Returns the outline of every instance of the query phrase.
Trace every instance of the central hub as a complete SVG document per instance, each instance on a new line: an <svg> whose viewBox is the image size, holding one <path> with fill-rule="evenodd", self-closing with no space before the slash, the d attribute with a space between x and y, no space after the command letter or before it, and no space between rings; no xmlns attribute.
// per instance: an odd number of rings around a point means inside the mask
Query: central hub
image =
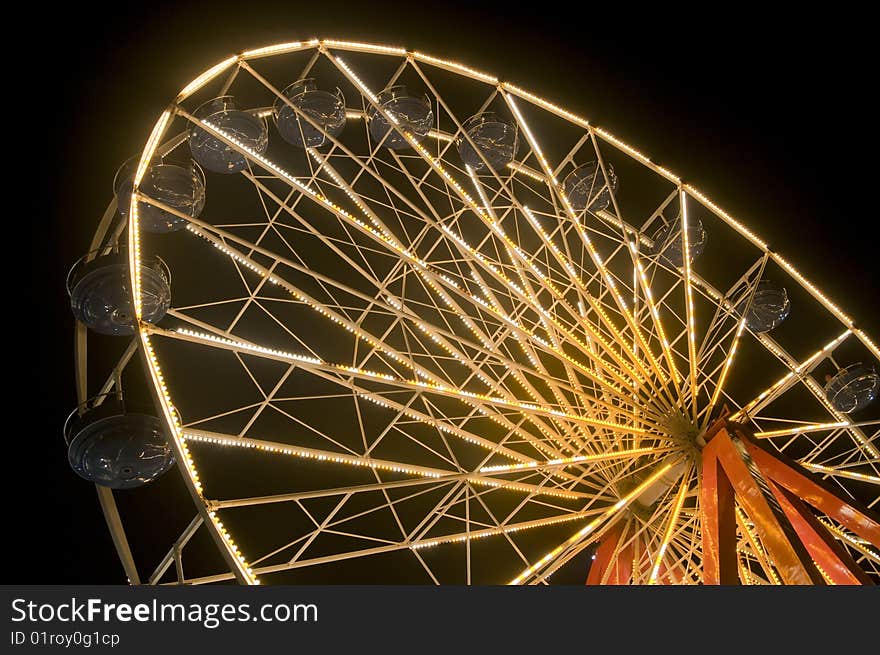
<svg viewBox="0 0 880 655"><path fill-rule="evenodd" d="M649 520L659 499L665 495L673 485L677 484L688 467L688 460L698 461L702 449L706 444L705 434L685 411L677 408L665 414L660 424L664 435L677 446L681 453L686 454L686 459L679 459L678 463L641 493L630 506L630 512L644 520ZM632 489L648 476L652 468L642 473L635 475L628 485ZM681 457L673 454L669 457Z"/></svg>
<svg viewBox="0 0 880 655"><path fill-rule="evenodd" d="M706 443L702 433L690 416L680 409L677 408L667 413L664 417L661 424L666 435L674 442L688 452L701 450Z"/></svg>

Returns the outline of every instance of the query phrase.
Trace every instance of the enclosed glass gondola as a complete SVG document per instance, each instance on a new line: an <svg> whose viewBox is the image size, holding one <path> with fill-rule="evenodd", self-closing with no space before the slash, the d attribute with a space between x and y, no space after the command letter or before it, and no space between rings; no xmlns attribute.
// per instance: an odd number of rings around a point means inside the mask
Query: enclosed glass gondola
<svg viewBox="0 0 880 655"><path fill-rule="evenodd" d="M666 265L676 268L682 267L684 263L684 246L680 221L676 219L657 230L654 235L652 252ZM692 217L687 226L688 246L691 263L703 253L707 239L707 234L700 220Z"/></svg>
<svg viewBox="0 0 880 655"><path fill-rule="evenodd" d="M260 154L265 153L268 146L268 131L265 119L254 114L238 109L232 96L222 96L208 101L197 108L193 114L196 118L225 133L249 149ZM219 173L238 173L247 167L247 158L226 141L193 123L188 132L190 148L194 159L207 170Z"/></svg>
<svg viewBox="0 0 880 655"><path fill-rule="evenodd" d="M157 160L147 168L139 186L139 191L144 195L188 216L195 218L199 216L204 208L206 197L205 176L200 166L192 160L183 165L175 164ZM185 218L142 200L138 206L138 215L139 225L148 232L159 233L173 232L184 228L187 223ZM132 182L139 157L133 157L125 162L118 171L114 183L118 211L124 216L128 215L130 208Z"/></svg>
<svg viewBox="0 0 880 655"><path fill-rule="evenodd" d="M608 177L607 182L597 161L592 161L576 168L567 175L563 182L563 189L573 209L577 212L582 212L589 207L589 211L596 212L607 209L611 203L612 193L616 193L619 184L613 166L609 163L604 166Z"/></svg>
<svg viewBox="0 0 880 655"><path fill-rule="evenodd" d="M421 97L410 95L405 85L396 85L382 91L377 95L378 105L390 115L395 123L394 127L390 126L384 115L374 107L368 112L370 134L377 143L381 141L385 148L396 150L410 148L410 143L400 131L409 132L418 143L427 135L433 125L434 117L430 102L426 96Z"/></svg>
<svg viewBox="0 0 880 655"><path fill-rule="evenodd" d="M293 82L282 93L285 99L279 98L275 101L274 110L275 122L279 133L286 142L299 147L318 147L324 145L327 140L324 132L334 137L341 134L346 124L345 101L341 91L337 88L335 93L319 89L316 82L312 77ZM297 110L301 111L309 120L304 119L299 116ZM318 126L311 125L310 120Z"/></svg>
<svg viewBox="0 0 880 655"><path fill-rule="evenodd" d="M462 131L469 137L460 136L456 142L459 154L463 162L475 171L483 170L487 166L495 170L502 170L515 158L518 147L518 129L514 123L503 119L493 112L484 112L471 117L462 124Z"/></svg>
<svg viewBox="0 0 880 655"><path fill-rule="evenodd" d="M132 303L128 256L124 250L94 257L84 256L70 270L67 280L67 288L74 316L91 330L98 333L117 336L134 334L136 330L135 314ZM155 324L163 318L171 304L170 272L164 261L156 256L141 257L140 273L141 281L142 321Z"/></svg>
<svg viewBox="0 0 880 655"><path fill-rule="evenodd" d="M148 484L170 469L174 462L172 451L166 440L164 422L148 411L134 411L126 406L125 402L114 394L98 398L71 413L64 427L64 438L68 445L68 458L70 466L79 476L96 484L113 489L130 489Z"/></svg>
<svg viewBox="0 0 880 655"><path fill-rule="evenodd" d="M833 376L829 376L824 389L827 398L838 411L846 413L856 412L866 407L875 400L880 389L880 377L875 368L867 366L861 363L856 363L843 368Z"/></svg>

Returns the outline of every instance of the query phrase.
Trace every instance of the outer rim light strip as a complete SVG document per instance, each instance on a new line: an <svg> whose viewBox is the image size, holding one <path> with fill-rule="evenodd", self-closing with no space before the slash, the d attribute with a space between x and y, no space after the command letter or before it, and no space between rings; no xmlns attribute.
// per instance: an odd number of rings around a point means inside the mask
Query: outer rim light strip
<svg viewBox="0 0 880 655"><path fill-rule="evenodd" d="M502 89L510 93L535 104L550 112L568 120L584 128L589 128L590 124L588 120L570 112L544 99L514 85L505 82L501 84Z"/></svg>
<svg viewBox="0 0 880 655"><path fill-rule="evenodd" d="M250 585L260 583L229 533L213 511L207 509L197 469L186 444L182 437L182 429L176 412L174 408L147 331L142 324L138 332L146 355L145 359L164 415L177 451L178 463L186 472L191 494L198 498L193 500L202 504L200 511L207 512L211 527L227 552L228 558L238 572L238 577Z"/></svg>
<svg viewBox="0 0 880 655"><path fill-rule="evenodd" d="M134 307L136 320L140 321L142 314L141 281L140 261L139 199L136 191L157 148L160 140L165 131L171 116L170 110L166 109L160 116L153 129L142 153L133 180L133 192L131 196L129 210L129 276L131 281Z"/></svg>
<svg viewBox="0 0 880 655"><path fill-rule="evenodd" d="M149 138L139 161L133 181L133 187L138 187L146 171L158 145L160 139L164 133L166 127L171 115L170 110L166 109L161 115L154 127Z"/></svg>
<svg viewBox="0 0 880 655"><path fill-rule="evenodd" d="M678 186L682 183L679 177L667 169L654 163L645 155L633 147L620 140L600 127L593 126L594 132L623 151L630 155L649 168L650 168Z"/></svg>
<svg viewBox="0 0 880 655"><path fill-rule="evenodd" d="M489 84L498 84L498 80L495 77L474 69L452 61L440 59L414 50L411 55L415 60L430 64L445 69L454 71Z"/></svg>
<svg viewBox="0 0 880 655"><path fill-rule="evenodd" d="M767 249L767 244L758 237L699 191L690 185L685 183L684 188L697 200L726 222L756 246L765 252Z"/></svg>
<svg viewBox="0 0 880 655"><path fill-rule="evenodd" d="M274 55L283 54L303 49L307 47L313 47L320 43L316 40L305 42L299 41L272 45L243 52L241 56L244 59L251 59Z"/></svg>
<svg viewBox="0 0 880 655"><path fill-rule="evenodd" d="M180 464L186 472L194 502L201 503L200 512L207 511L202 494L202 487L197 470L185 444L180 439L180 425L173 408L173 404L144 324L140 323L138 331L145 354L145 360L170 431L180 459ZM129 237L130 241L129 261L136 316L139 322L142 315L140 257L140 234L138 217L139 199L137 188L155 151L171 117L171 110L165 110L154 127L143 152L134 178L130 209ZM213 512L208 512L211 528L224 548L238 578L250 585L260 583L228 532Z"/></svg>
<svg viewBox="0 0 880 655"><path fill-rule="evenodd" d="M864 343L875 356L880 361L880 350L874 343L867 335L863 330L853 327L852 330L855 335Z"/></svg>
<svg viewBox="0 0 880 655"><path fill-rule="evenodd" d="M136 194L132 194L132 200L129 213L129 237L130 245L128 254L129 264L129 275L131 282L136 321L141 321L142 314L140 255L139 214L138 202Z"/></svg>
<svg viewBox="0 0 880 655"><path fill-rule="evenodd" d="M327 39L323 39L318 42L322 46L346 50L403 56L407 55L406 49L397 47L388 46L359 42L355 42Z"/></svg>
<svg viewBox="0 0 880 655"><path fill-rule="evenodd" d="M564 542L548 553L510 582L509 585L518 585L570 546L594 530L603 520L628 504L672 468L673 464L677 464L678 460L674 462L669 462L662 466L643 482L595 519Z"/></svg>
<svg viewBox="0 0 880 655"><path fill-rule="evenodd" d="M793 276L800 284L806 288L811 295L821 303L849 328L852 328L852 319L833 303L788 262L777 253L770 253L771 258Z"/></svg>
<svg viewBox="0 0 880 655"><path fill-rule="evenodd" d="M201 88L215 77L228 68L238 60L238 55L233 55L210 68L197 77L181 90L177 97L176 102L182 101Z"/></svg>
<svg viewBox="0 0 880 655"><path fill-rule="evenodd" d="M852 319L808 280L791 264L780 255L770 251L770 257L793 277L818 301L837 318L853 331L856 335L869 349L876 358L880 360L880 350L862 330L853 329ZM768 251L768 245L756 235L713 202L699 191L690 185L684 185L691 195L730 225L738 232L756 246L766 252Z"/></svg>

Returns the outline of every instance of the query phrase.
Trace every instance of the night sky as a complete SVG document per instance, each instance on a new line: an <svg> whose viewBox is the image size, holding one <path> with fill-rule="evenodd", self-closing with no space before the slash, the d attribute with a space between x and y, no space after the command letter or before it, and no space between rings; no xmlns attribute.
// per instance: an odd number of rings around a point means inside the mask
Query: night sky
<svg viewBox="0 0 880 655"><path fill-rule="evenodd" d="M60 63L54 71L31 64L32 89L18 108L27 111L36 175L25 180L32 205L23 216L7 216L5 220L31 224L28 311L21 322L6 316L20 330L36 330L36 361L24 368L29 428L13 428L7 438L16 450L7 465L7 498L11 500L15 555L21 565L7 569L5 583L125 583L92 487L69 470L60 427L74 404L73 323L64 286L66 270L84 251L111 195L114 172L123 160L141 149L158 114L186 82L227 55L246 48L317 36L400 45L460 61L536 92L587 117L675 171L763 237L857 320L875 339L880 338L880 278L876 270L876 170L865 151L874 146L874 46L864 20L801 16L771 21L761 16L711 12L717 22L684 18L671 11L647 15L631 3L622 11L605 13L578 3L579 12L561 3L534 3L532 11L515 12L503 4L402 4L288 1L251 3L147 3L100 14L100 21L85 22L80 6L54 18L58 30L48 46Z"/></svg>

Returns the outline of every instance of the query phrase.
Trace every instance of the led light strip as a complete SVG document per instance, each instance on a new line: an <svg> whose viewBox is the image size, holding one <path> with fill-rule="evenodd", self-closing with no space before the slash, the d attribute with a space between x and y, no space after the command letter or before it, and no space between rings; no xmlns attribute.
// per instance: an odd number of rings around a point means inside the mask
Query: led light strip
<svg viewBox="0 0 880 655"><path fill-rule="evenodd" d="M728 419L734 421L750 411L768 396L784 385L794 377L806 369L823 355L828 352L836 348L845 338L851 334L850 329L846 331L819 350L814 353L800 364L796 366L794 371L789 372L775 383L760 393L757 397L742 408L731 415ZM781 353L776 352L777 356L784 359Z"/></svg>
<svg viewBox="0 0 880 655"><path fill-rule="evenodd" d="M445 232L454 240L465 248L469 254L478 260L519 295L527 300L540 313L587 353L591 353L589 345L585 344L566 328L562 325L541 305L522 289L508 278L461 237L444 224L441 229ZM532 331L509 318L503 313L498 313L486 303L482 303L475 297L471 298L476 302L483 305L518 330L579 369L592 379L597 379L595 372L581 362L539 337ZM625 364L600 333L590 326L592 334L608 348L608 352L614 357L616 362L629 371L633 377L639 379L635 372ZM605 380L598 381L620 395L626 395L621 388L611 384ZM608 369L614 375L620 385L625 380L610 367Z"/></svg>
<svg viewBox="0 0 880 655"><path fill-rule="evenodd" d="M690 480L690 470L683 477L668 524L659 549L656 554L653 567L649 579L648 585L656 585L658 581L659 572L662 561L673 535L683 504Z"/></svg>
<svg viewBox="0 0 880 655"><path fill-rule="evenodd" d="M440 537L415 541L409 546L414 550L446 544L463 542L503 534L511 534L523 530L552 525L590 517L595 512L581 512L558 517L534 520L513 525L479 530L447 537Z"/></svg>
<svg viewBox="0 0 880 655"><path fill-rule="evenodd" d="M846 470L836 469L817 464L809 463L801 463L801 465L815 472L829 475L837 477L843 477L867 482L876 485L880 485L880 477L860 473Z"/></svg>
<svg viewBox="0 0 880 655"><path fill-rule="evenodd" d="M355 42L332 40L310 40L305 45L313 46L317 44L351 50L405 56L452 70L490 84L498 84L498 88L532 103L583 128L592 129L595 133L669 180L677 185L682 185L681 179L666 168L655 163L646 155L599 127L590 125L589 121L543 98L507 82L500 82L493 76L457 63L418 52L409 53L402 48ZM697 200L721 218L752 243L766 252L767 244L689 183L682 186ZM772 258L789 272L848 327L852 328L852 320L783 258L777 254L771 253ZM232 57L211 69L192 82L193 90L188 87L181 94L181 99L233 63L237 57ZM854 330L857 335L879 360L880 350L862 330ZM513 169L538 179L544 179L521 167ZM274 47L283 48L287 43L244 53L249 57L251 52L267 51ZM556 180L551 171L549 178L556 185ZM196 85L203 76L207 78Z"/></svg>
<svg viewBox="0 0 880 655"><path fill-rule="evenodd" d="M589 128L591 124L587 120L560 107L544 99L514 85L505 82L501 84L501 88L506 91L535 104L550 112L566 119L584 128Z"/></svg>
<svg viewBox="0 0 880 655"><path fill-rule="evenodd" d="M577 220L577 216L566 194L559 184L531 131L521 114L516 103L511 95L502 92L502 96L514 114L528 141L534 153L541 163L547 178L547 182L560 198L567 214L575 226L579 236L586 246L592 260L616 299L621 312L644 350L646 355L660 378L664 377L662 370L657 363L652 350L628 309L626 300L618 290L616 282L608 270L581 222Z"/></svg>
<svg viewBox="0 0 880 655"><path fill-rule="evenodd" d="M633 355L634 360L645 375L640 375L619 356L595 326L589 321L583 321L582 326L589 332L588 339L591 337L604 345L606 352L611 354L616 363L628 372L636 384L642 384L648 376L648 372L635 354L635 347L627 341L613 323L598 301L589 292L570 262L550 239L532 212L527 206L523 206L523 212L542 240L569 274L592 308L603 320L608 330L612 332L620 346ZM656 361L652 360L660 379L665 383L666 378ZM580 346L590 352L594 352L590 344L585 344L577 340ZM613 375L619 383L627 383L621 376ZM583 306L579 314L584 317Z"/></svg>
<svg viewBox="0 0 880 655"><path fill-rule="evenodd" d="M672 448L662 448L645 447L633 449L590 455L582 455L566 458L554 459L540 462L534 461L505 465L498 465L479 468L479 473L503 473L523 470L557 466L565 466L587 462L638 456L649 454L657 454L670 451Z"/></svg>
<svg viewBox="0 0 880 655"><path fill-rule="evenodd" d="M558 182L538 143L524 119L515 101L510 95L502 94L513 112L528 141L533 152L541 164L545 174L545 181L555 188L558 186Z"/></svg>
<svg viewBox="0 0 880 655"><path fill-rule="evenodd" d="M849 543L854 548L867 557L880 565L880 555L868 547L869 542L859 537L857 537L819 517L818 521L837 537Z"/></svg>
<svg viewBox="0 0 880 655"><path fill-rule="evenodd" d="M586 499L591 497L587 494L551 488L545 488L538 485L488 478L481 475L455 472L436 468L405 464L363 456L353 455L285 444L247 437L234 437L213 432L193 429L185 429L180 437L185 441L207 443L212 445L255 450L277 455L282 455L391 472L411 474L446 482L460 480L477 486L490 487L569 499Z"/></svg>
<svg viewBox="0 0 880 655"><path fill-rule="evenodd" d="M507 166L514 171L523 174L530 178L543 183L546 182L546 177L542 174L528 167L515 162L510 162Z"/></svg>
<svg viewBox="0 0 880 655"><path fill-rule="evenodd" d="M155 125L142 154L133 182L133 192L131 197L129 231L129 273L132 284L135 315L138 321L138 331L146 357L147 367L158 395L172 439L177 458L186 474L195 503L201 503L200 512L207 512L206 524L212 529L223 548L237 578L250 585L260 584L259 580L248 565L246 559L214 513L207 511L198 473L186 445L181 438L181 427L146 329L147 325L141 322L142 312L140 255L139 204L138 187L171 117L171 110L165 110Z"/></svg>
<svg viewBox="0 0 880 655"><path fill-rule="evenodd" d="M554 295L560 304L568 308L570 313L576 316L573 309L568 303L564 295L555 285L549 275L542 273L535 263L533 258L524 253L507 235L501 227L484 193L483 189L472 168L466 164L467 172L483 204L486 208L486 212L478 212L487 224L505 243L512 261L514 252L526 267L532 271ZM534 295L526 293L533 300L533 304L540 309L541 320L551 338L555 340L553 333L549 330L547 323L551 322L566 336L579 345L585 354L591 352L588 345L579 340L573 333L563 328L558 321L554 320L551 313L541 306ZM588 301L605 320L607 326L625 347L630 347L599 305L587 294ZM634 383L639 385L645 382L645 378L641 376L620 357L616 357L619 363L632 377ZM586 324L597 338L601 338L590 323ZM552 346L554 351L562 351L555 342ZM532 226L537 226L536 220L531 216ZM640 361L636 360L638 366L644 370ZM522 282L526 283L525 277L520 275ZM531 212L524 208L527 215ZM662 371L658 371L663 379ZM626 383L621 377L621 382ZM585 290L581 283L581 288Z"/></svg>
<svg viewBox="0 0 880 655"><path fill-rule="evenodd" d="M185 470L193 492L196 494L204 509L207 508L203 488L198 472L187 445L177 411L175 410L149 336L142 324L140 332L141 340L147 356L148 367L169 427L177 457ZM246 559L215 511L206 511L209 522L224 548L239 577L247 583L255 585L260 583Z"/></svg>
<svg viewBox="0 0 880 655"><path fill-rule="evenodd" d="M688 226L687 195L683 188L680 191L681 229L685 277L685 287L687 307L687 330L689 357L692 412L695 420L697 415L698 390L697 379L697 359L695 335L695 311L693 299L693 289Z"/></svg>
<svg viewBox="0 0 880 655"><path fill-rule="evenodd" d="M700 192L689 184L685 184L684 187L688 193L711 211L722 218L726 222L748 239L752 243L763 251L767 251L767 244L746 228L740 223Z"/></svg>
<svg viewBox="0 0 880 655"><path fill-rule="evenodd" d="M301 183L288 173L252 149L210 123L203 120L201 123L210 130L232 143L258 161L297 186L339 215L356 224L358 228L367 231L374 237L378 238L415 264L420 273L428 273L427 263L408 251L383 229L378 230L366 224L323 196ZM212 241L216 247L225 252L258 273L268 275L236 253ZM313 306L320 312L328 316L336 322L342 324L344 322L333 316L299 292L296 297ZM344 325L372 345L378 347L368 335L362 335L359 329ZM411 364L402 360L394 354L384 349L382 350L411 369ZM206 238L202 231L190 224L186 227L191 231ZM439 276L457 288L456 283L445 276ZM428 284L439 291L439 288L427 279ZM360 209L366 213L366 208L357 202ZM476 325L470 324L471 330L476 330ZM270 281L278 283L277 279L270 277ZM492 347L483 340L484 347ZM312 157L319 158L313 151ZM349 191L349 196L357 200ZM463 316L466 323L470 320ZM449 302L448 297L444 299Z"/></svg>
<svg viewBox="0 0 880 655"><path fill-rule="evenodd" d="M451 135L441 131L434 129L428 131L428 136L439 141L448 142L454 141L454 137Z"/></svg>
<svg viewBox="0 0 880 655"><path fill-rule="evenodd" d="M712 410L715 406L721 393L726 378L735 356L739 341L746 324L746 318L742 317L733 340L730 351L726 359L719 379L707 410L707 418L710 417Z"/></svg>
<svg viewBox="0 0 880 655"><path fill-rule="evenodd" d="M222 61L204 72L193 80L181 90L177 97L176 102L181 102L198 90L236 62L239 58L236 54Z"/></svg>
<svg viewBox="0 0 880 655"><path fill-rule="evenodd" d="M403 48L372 44L360 42L355 42L327 39L323 39L318 43L322 46L347 50L393 55L403 56L407 55L407 51Z"/></svg>
<svg viewBox="0 0 880 655"><path fill-rule="evenodd" d="M852 427L854 424L843 421L839 422L803 425L791 428L786 428L775 430L755 432L754 436L760 438L766 438L778 436L790 436L798 434L837 428Z"/></svg>
<svg viewBox="0 0 880 655"><path fill-rule="evenodd" d="M650 158L631 146L618 139L600 127L594 126L593 131L607 141L636 159L642 164L658 173L677 186L681 184L680 178L669 170L659 165L652 162Z"/></svg>
<svg viewBox="0 0 880 655"><path fill-rule="evenodd" d="M752 548L760 566L776 586L782 584L767 554L761 546L757 538L748 525L745 513L741 510L739 506L735 506L735 510L737 521L741 530L745 533L748 541Z"/></svg>
<svg viewBox="0 0 880 655"><path fill-rule="evenodd" d="M277 44L255 49L249 50L242 53L242 58L247 59L252 59L262 57L287 53L318 45L318 40L312 40L307 42L294 42Z"/></svg>
<svg viewBox="0 0 880 655"><path fill-rule="evenodd" d="M669 341L661 322L659 310L654 300L653 295L648 279L637 250L633 242L629 242L629 247L636 263L637 274L641 284L648 306L649 310L655 318L655 323L664 353L671 371L675 385L678 386L681 382L682 378L674 359Z"/></svg>
<svg viewBox="0 0 880 655"><path fill-rule="evenodd" d="M453 61L436 58L417 51L410 53L415 60L433 65L444 69L453 71L489 84L495 85L499 82L495 77L468 67Z"/></svg>

